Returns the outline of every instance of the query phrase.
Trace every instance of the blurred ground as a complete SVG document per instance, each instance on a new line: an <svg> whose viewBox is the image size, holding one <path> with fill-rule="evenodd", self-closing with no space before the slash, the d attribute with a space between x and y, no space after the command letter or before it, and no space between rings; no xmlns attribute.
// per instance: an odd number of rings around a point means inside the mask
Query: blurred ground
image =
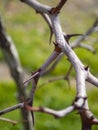
<svg viewBox="0 0 98 130"><path fill-rule="evenodd" d="M9 70L6 64L4 63L0 63L0 81L11 80L11 78Z"/></svg>

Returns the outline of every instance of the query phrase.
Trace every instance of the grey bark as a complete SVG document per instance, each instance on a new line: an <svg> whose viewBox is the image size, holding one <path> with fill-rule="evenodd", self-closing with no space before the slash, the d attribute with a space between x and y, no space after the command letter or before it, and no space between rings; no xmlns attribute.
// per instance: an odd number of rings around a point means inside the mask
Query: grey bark
<svg viewBox="0 0 98 130"><path fill-rule="evenodd" d="M4 28L3 23L1 17L0 18L0 47L2 51L5 61L7 64L10 70L10 72L17 86L18 96L18 101L21 102L25 101L26 99L26 93L24 89L23 88L23 83L24 73L22 68L21 65L18 55L16 48L10 36L8 36ZM22 107L21 109L22 117L25 122L24 125L24 129L27 130L32 130L33 126L32 121L30 115L30 113L24 109Z"/></svg>

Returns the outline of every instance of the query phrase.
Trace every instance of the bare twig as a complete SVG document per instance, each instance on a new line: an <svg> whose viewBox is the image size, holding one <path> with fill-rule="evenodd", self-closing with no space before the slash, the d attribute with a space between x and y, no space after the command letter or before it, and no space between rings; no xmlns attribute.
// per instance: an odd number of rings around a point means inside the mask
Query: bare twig
<svg viewBox="0 0 98 130"><path fill-rule="evenodd" d="M95 50L91 45L81 43L80 42L79 47L84 48L93 53L97 52Z"/></svg>
<svg viewBox="0 0 98 130"><path fill-rule="evenodd" d="M75 47L79 44L86 39L86 37L90 36L90 35L96 31L96 27L98 27L98 19L96 19L92 26L86 31L84 35L80 36L72 45L72 47Z"/></svg>
<svg viewBox="0 0 98 130"><path fill-rule="evenodd" d="M14 121L7 118L0 117L0 121L2 121L10 123L13 125L15 125L19 122L18 121Z"/></svg>
<svg viewBox="0 0 98 130"><path fill-rule="evenodd" d="M71 112L75 109L74 106L71 106L63 110L58 111L47 108L41 107L35 107L25 106L27 110L31 111L38 112L46 113L52 115L57 118L60 118L65 116Z"/></svg>
<svg viewBox="0 0 98 130"><path fill-rule="evenodd" d="M58 14L64 5L67 1L68 0L60 0L60 1L56 7L54 8L52 8L51 12L50 10L51 14L55 13L53 14Z"/></svg>
<svg viewBox="0 0 98 130"><path fill-rule="evenodd" d="M16 105L5 109L0 111L0 115L2 115L12 111L17 109L22 108L24 107L24 103L20 103Z"/></svg>
<svg viewBox="0 0 98 130"><path fill-rule="evenodd" d="M71 86L70 83L69 76L71 72L72 68L72 64L71 64L68 70L68 71L65 76L61 76L55 77L53 79L53 77L40 85L39 88L53 82L60 80L67 80L69 87ZM55 65L51 67L52 68L47 71L51 72L49 71L53 69L53 67L55 67L56 64L52 64ZM46 73L45 72L45 74L46 74Z"/></svg>
<svg viewBox="0 0 98 130"><path fill-rule="evenodd" d="M97 88L98 86L98 78L93 75L89 72L87 79L88 82L96 86Z"/></svg>
<svg viewBox="0 0 98 130"><path fill-rule="evenodd" d="M10 123L13 125L18 125L16 124L23 123L24 121L24 123L28 121L26 120L21 120L17 121L6 118L2 117L0 117L0 121L2 121Z"/></svg>
<svg viewBox="0 0 98 130"><path fill-rule="evenodd" d="M33 78L39 75L40 77L43 73L52 62L57 58L60 53L60 52L54 50L53 52L43 65L35 72L33 72L33 73L28 80L24 81L24 84L31 81L33 79L35 79Z"/></svg>
<svg viewBox="0 0 98 130"><path fill-rule="evenodd" d="M58 56L55 60L51 66L44 71L43 70L42 76L49 74L49 73L55 69L57 65L60 61L64 55L63 54L62 52L59 56L58 54Z"/></svg>

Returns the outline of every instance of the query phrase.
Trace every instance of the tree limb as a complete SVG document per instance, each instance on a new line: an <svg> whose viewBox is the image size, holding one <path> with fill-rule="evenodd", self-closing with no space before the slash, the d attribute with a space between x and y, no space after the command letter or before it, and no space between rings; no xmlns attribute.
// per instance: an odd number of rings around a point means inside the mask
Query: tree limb
<svg viewBox="0 0 98 130"><path fill-rule="evenodd" d="M8 36L5 30L1 17L0 18L0 47L2 51L4 58L6 62L7 63L10 70L10 72L13 78L16 83L18 91L18 101L21 102L25 101L27 96L25 91L23 87L23 70L21 66L17 51L15 46L10 36ZM21 109L22 116L23 120L27 120L28 121L24 123L24 129L26 129L31 130L31 126L34 124L31 123L30 114L31 113L29 113L23 109Z"/></svg>
<svg viewBox="0 0 98 130"><path fill-rule="evenodd" d="M25 106L27 110L37 112L48 113L46 114L52 115L56 118L60 118L65 116L74 110L74 106L71 106L63 110L60 110L58 111L47 108L41 107L35 107Z"/></svg>

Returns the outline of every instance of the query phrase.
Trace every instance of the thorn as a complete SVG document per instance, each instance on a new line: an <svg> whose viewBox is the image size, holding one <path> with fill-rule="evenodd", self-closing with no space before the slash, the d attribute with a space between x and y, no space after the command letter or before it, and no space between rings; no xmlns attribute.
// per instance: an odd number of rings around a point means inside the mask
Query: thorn
<svg viewBox="0 0 98 130"><path fill-rule="evenodd" d="M76 36L80 36L84 34L66 34L68 35L64 35L64 37L67 41L71 40L69 39Z"/></svg>
<svg viewBox="0 0 98 130"><path fill-rule="evenodd" d="M84 68L87 72L89 68L89 66L86 66L86 67Z"/></svg>
<svg viewBox="0 0 98 130"><path fill-rule="evenodd" d="M29 82L33 79L39 76L39 75L41 71L40 67L37 71L33 72L32 73L32 74L27 80L23 82L23 85Z"/></svg>

